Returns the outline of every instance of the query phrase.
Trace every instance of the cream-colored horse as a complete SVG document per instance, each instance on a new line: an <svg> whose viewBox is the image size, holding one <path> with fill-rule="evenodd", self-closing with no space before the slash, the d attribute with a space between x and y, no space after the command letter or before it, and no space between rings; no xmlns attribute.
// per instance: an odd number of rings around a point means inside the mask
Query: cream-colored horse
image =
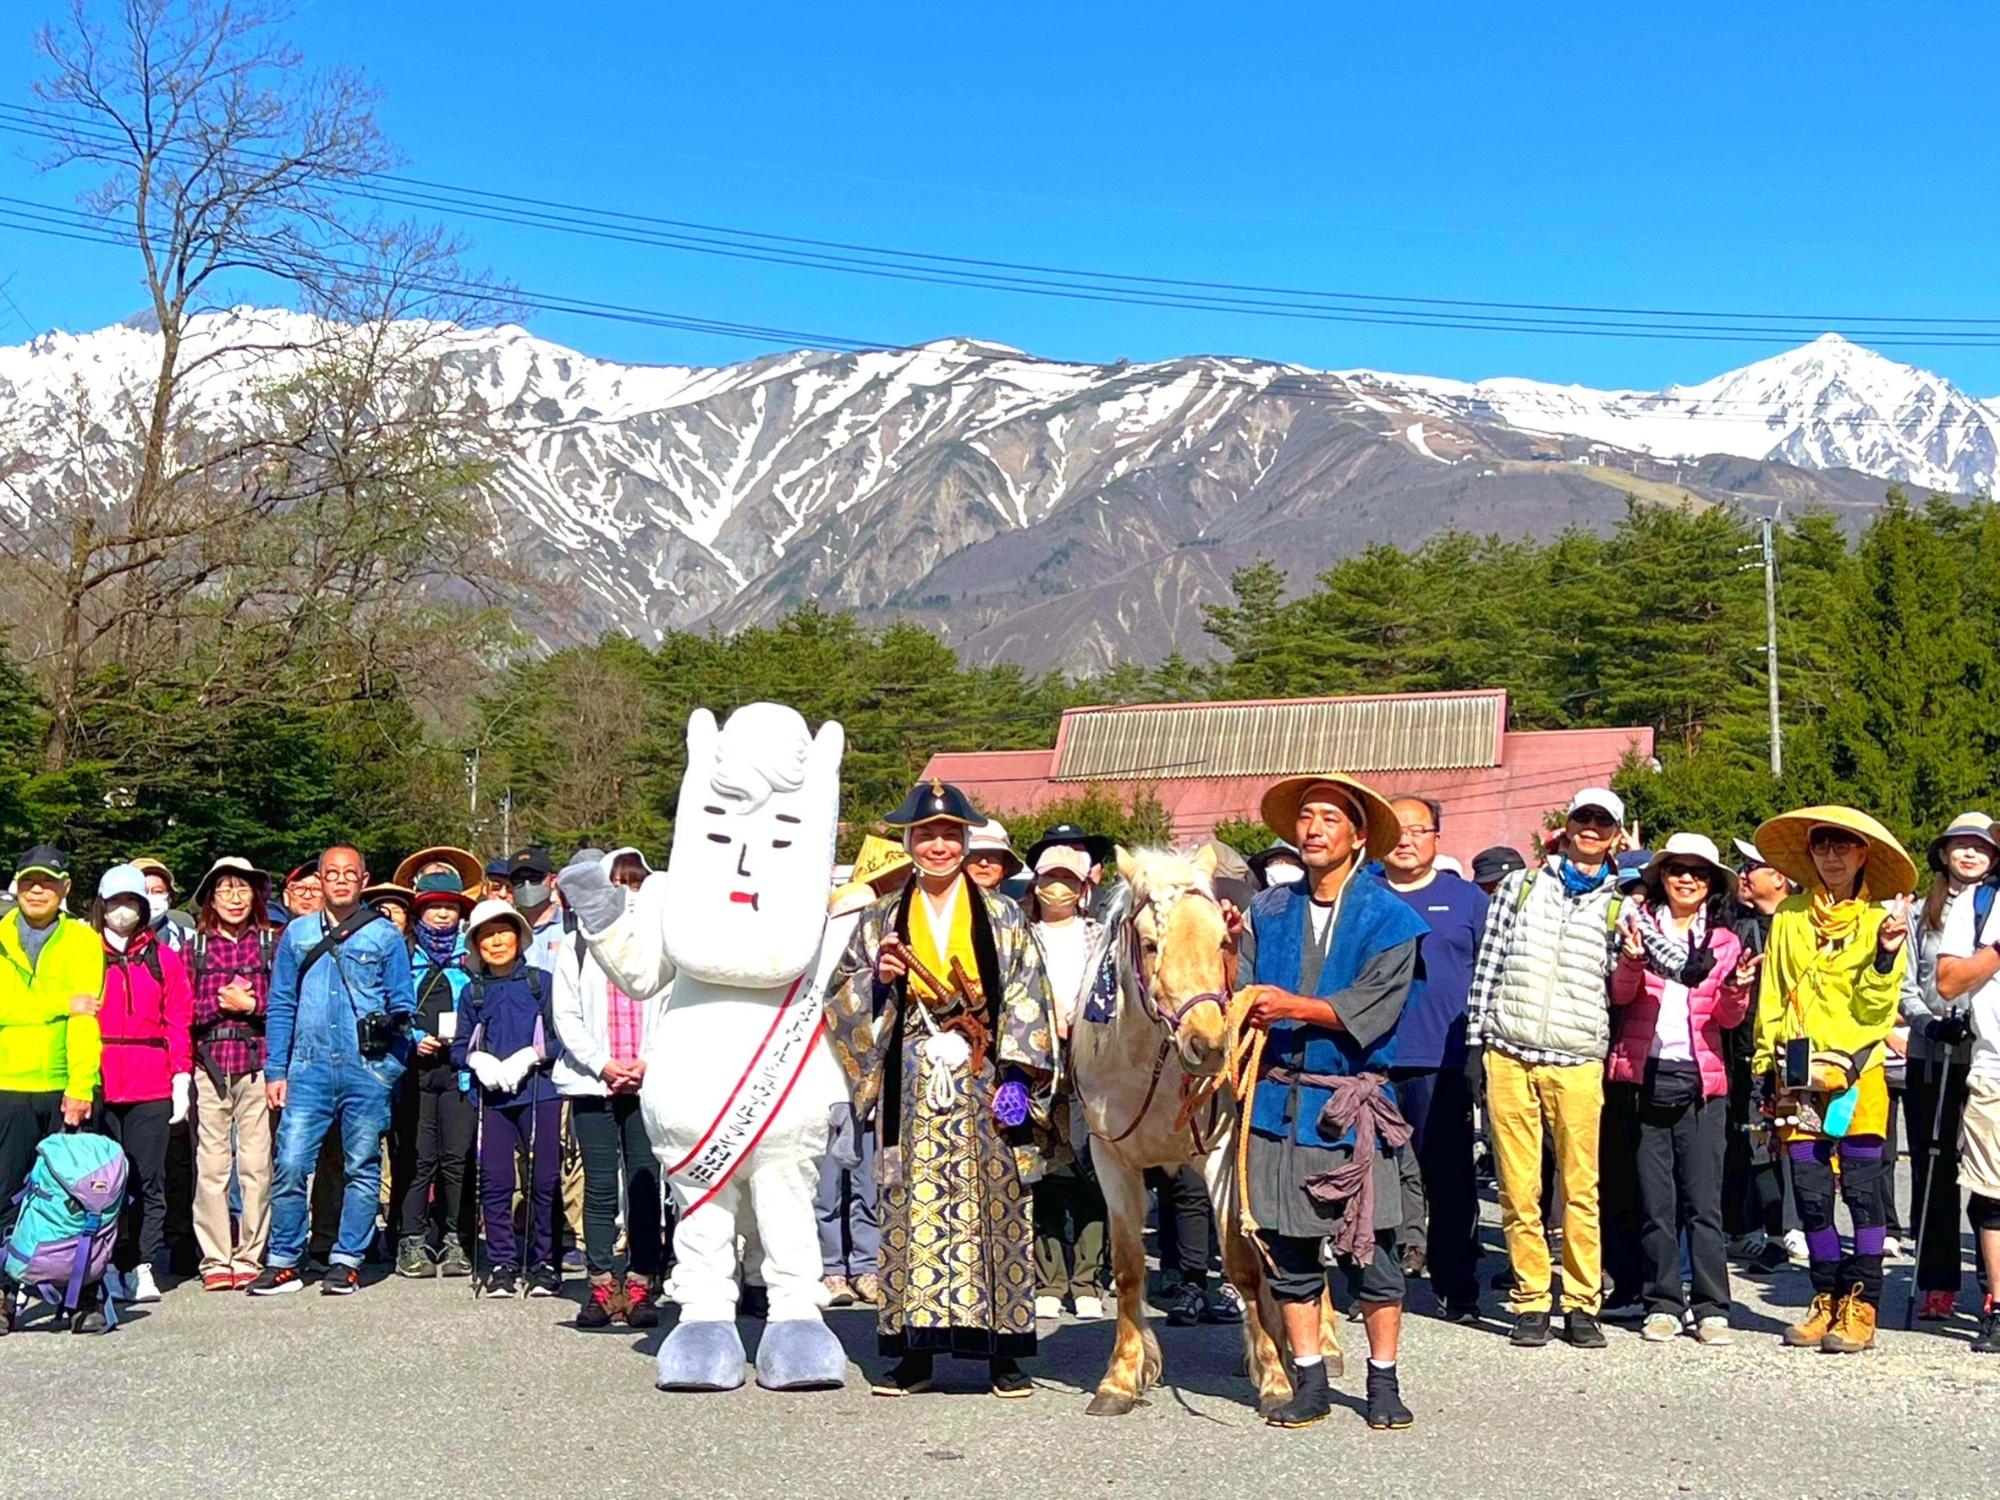
<svg viewBox="0 0 2000 1500"><path fill-rule="evenodd" d="M1225 1067L1229 1048L1230 979L1225 916L1213 892L1214 851L1205 849L1190 857L1166 849L1120 850L1116 861L1131 898L1110 939L1121 981L1111 1020L1096 1024L1078 1015L1071 1032L1071 1075L1089 1127L1091 1158L1108 1205L1111 1258L1117 1286L1117 1338L1110 1366L1087 1410L1091 1415L1124 1415L1160 1376L1163 1357L1146 1319L1146 1270L1142 1239L1146 1208L1143 1172L1150 1167L1201 1167L1214 1208L1225 1276L1245 1296L1245 1358L1265 1413L1291 1397L1283 1328L1259 1251L1240 1228L1236 1181L1237 1104L1226 1085L1198 1109L1183 1110L1185 1094L1206 1088ZM1341 1357L1329 1304L1323 1302L1322 1339L1331 1374L1339 1374Z"/></svg>

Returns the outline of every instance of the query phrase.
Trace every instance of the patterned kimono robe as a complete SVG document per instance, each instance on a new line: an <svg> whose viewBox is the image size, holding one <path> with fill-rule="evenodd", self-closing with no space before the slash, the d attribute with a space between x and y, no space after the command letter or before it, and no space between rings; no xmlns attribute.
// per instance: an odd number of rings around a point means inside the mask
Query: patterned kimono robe
<svg viewBox="0 0 2000 1500"><path fill-rule="evenodd" d="M961 876L959 937L975 961L965 966L983 1001L977 1012L992 1041L985 1054L954 1069L954 1100L944 1109L929 1102L924 1047L933 1030L966 1014L958 996L922 1016L924 986L913 977L886 986L876 983L873 965L885 934L894 930L921 958L933 950L914 884L865 910L831 988L826 1014L834 1053L848 1075L860 1116L876 1112L880 1190L879 1347L884 1355L937 1352L977 1358L1022 1357L1036 1350L1031 1197L1020 1176L1047 1133L1054 1054L1050 999L1040 953L1017 906L983 893ZM1030 1094L1030 1124L1008 1131L993 1120L992 1099L1000 1082L1025 1082Z"/></svg>

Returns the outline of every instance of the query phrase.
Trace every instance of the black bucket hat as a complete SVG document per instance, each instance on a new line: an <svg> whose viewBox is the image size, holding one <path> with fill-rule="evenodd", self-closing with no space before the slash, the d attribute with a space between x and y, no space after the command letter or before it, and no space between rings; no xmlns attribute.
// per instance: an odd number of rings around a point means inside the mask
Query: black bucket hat
<svg viewBox="0 0 2000 1500"><path fill-rule="evenodd" d="M1071 846L1083 849L1093 864L1104 865L1110 863L1115 851L1115 841L1108 836L1090 834L1082 826L1072 823L1061 823L1046 828L1027 852L1026 863L1031 870L1038 864L1041 854L1048 848L1058 846Z"/></svg>

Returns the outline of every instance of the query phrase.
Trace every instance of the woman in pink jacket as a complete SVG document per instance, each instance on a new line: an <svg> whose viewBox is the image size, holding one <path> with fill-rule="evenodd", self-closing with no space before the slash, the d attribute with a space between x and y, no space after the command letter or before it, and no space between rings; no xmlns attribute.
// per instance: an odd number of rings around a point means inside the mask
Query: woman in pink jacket
<svg viewBox="0 0 2000 1500"><path fill-rule="evenodd" d="M126 1208L106 1285L109 1294L134 1303L159 1300L154 1268L165 1252L166 1164L169 1128L187 1118L191 1099L193 995L182 954L160 942L149 926L148 890L144 874L134 865L120 865L108 870L101 880L91 922L102 934L105 950L105 976L99 1018L104 1045L102 1071L104 1099L100 1130L119 1143L130 1163Z"/></svg>
<svg viewBox="0 0 2000 1500"><path fill-rule="evenodd" d="M1641 1222L1641 1254L1646 1269L1644 1338L1661 1343L1680 1333L1688 1312L1680 1275L1680 1230L1686 1226L1690 1248L1694 1334L1702 1344L1729 1344L1730 1293L1721 1200L1728 1089L1722 1032L1744 1020L1760 958L1745 953L1723 916L1735 892L1735 875L1720 862L1715 844L1701 835L1674 834L1647 867L1638 896L1627 904L1621 922L1621 950L1611 978L1612 1038L1607 1064L1607 1085L1634 1090L1639 1131L1637 1167Z"/></svg>

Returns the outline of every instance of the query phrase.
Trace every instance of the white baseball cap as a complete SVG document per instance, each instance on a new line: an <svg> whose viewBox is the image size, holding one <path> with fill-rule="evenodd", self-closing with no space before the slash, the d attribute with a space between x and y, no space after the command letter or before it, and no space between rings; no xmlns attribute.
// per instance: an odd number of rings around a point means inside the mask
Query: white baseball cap
<svg viewBox="0 0 2000 1500"><path fill-rule="evenodd" d="M1622 828L1626 818L1625 806L1621 798L1610 789L1598 787L1586 787L1576 792L1571 799L1567 809L1569 816L1586 807L1598 808L1608 813Z"/></svg>
<svg viewBox="0 0 2000 1500"><path fill-rule="evenodd" d="M1069 874L1079 883L1087 880L1091 864L1089 853L1085 850L1072 845L1051 845L1042 851L1036 862L1035 873L1037 877L1058 872Z"/></svg>

